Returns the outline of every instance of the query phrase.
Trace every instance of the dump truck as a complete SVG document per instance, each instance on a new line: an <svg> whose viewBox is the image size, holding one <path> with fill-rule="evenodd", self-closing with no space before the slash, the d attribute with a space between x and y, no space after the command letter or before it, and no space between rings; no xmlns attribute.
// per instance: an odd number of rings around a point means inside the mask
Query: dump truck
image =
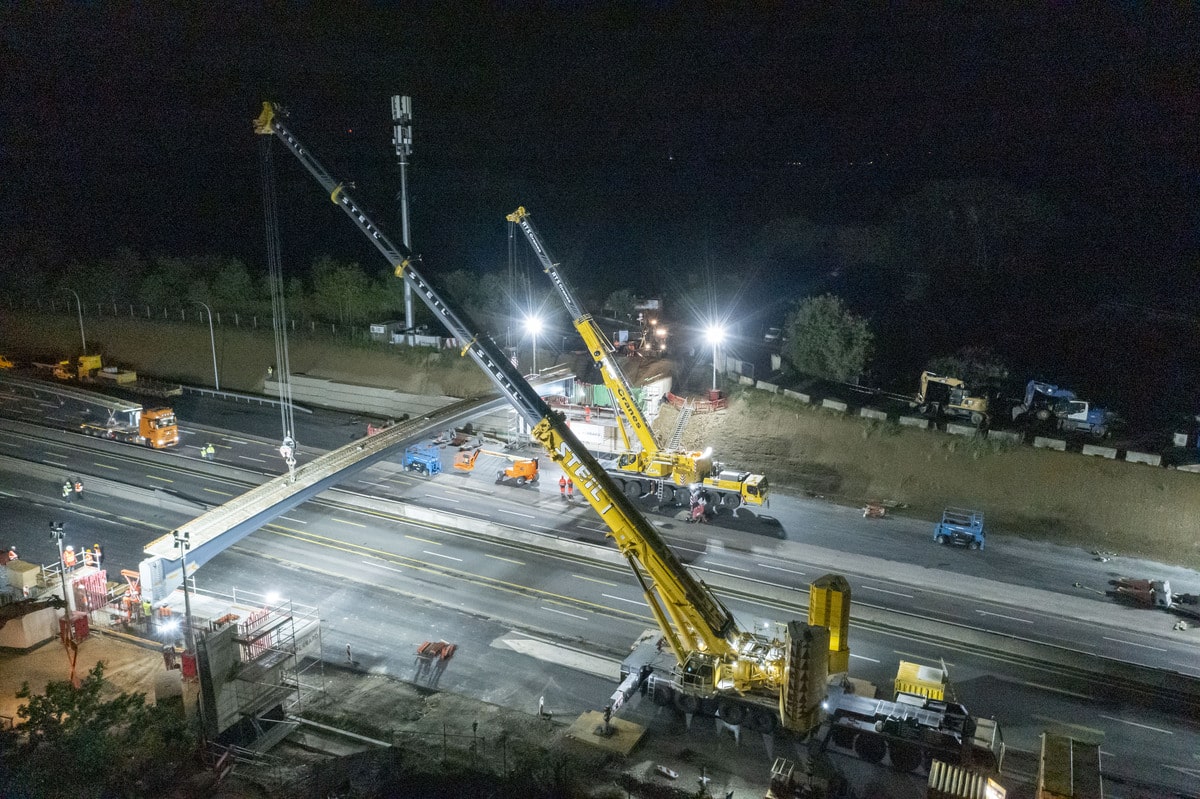
<svg viewBox="0 0 1200 799"><path fill-rule="evenodd" d="M983 512L959 508L945 508L940 522L935 525L933 540L942 545L962 545L972 550L982 550L985 542L984 517Z"/></svg>

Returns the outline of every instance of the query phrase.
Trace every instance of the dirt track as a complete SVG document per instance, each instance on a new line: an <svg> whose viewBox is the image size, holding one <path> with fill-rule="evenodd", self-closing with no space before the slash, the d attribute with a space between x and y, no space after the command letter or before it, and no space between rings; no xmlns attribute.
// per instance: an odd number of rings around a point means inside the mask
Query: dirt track
<svg viewBox="0 0 1200 799"><path fill-rule="evenodd" d="M775 487L853 504L871 500L890 500L910 506L905 512L931 520L948 504L985 510L993 530L1040 540L1080 545L1200 569L1200 541L1194 522L1200 515L1200 475L1073 454L1000 445L850 417L803 405L783 396L748 390L738 393L729 411L693 417L683 439L686 447L711 447L728 463L765 472ZM342 345L296 336L291 343L292 371L354 383L387 386L410 392L465 396L490 387L475 366L451 352L418 355L401 349ZM131 365L148 374L210 385L212 369L207 330L201 326L86 319L89 336L109 359ZM67 355L79 342L74 318L7 314L0 318L0 336L7 356L25 359L39 353ZM216 336L223 388L259 392L274 350L269 332L223 330ZM669 408L655 426L668 435L677 418Z"/></svg>

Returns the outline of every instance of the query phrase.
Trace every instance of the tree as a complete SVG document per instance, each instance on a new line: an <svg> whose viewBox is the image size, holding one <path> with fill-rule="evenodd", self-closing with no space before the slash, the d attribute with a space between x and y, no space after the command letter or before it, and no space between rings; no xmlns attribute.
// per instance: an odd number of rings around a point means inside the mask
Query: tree
<svg viewBox="0 0 1200 799"><path fill-rule="evenodd" d="M175 781L196 750L196 740L179 711L146 704L144 694L119 693L114 699L103 700L103 665L102 661L85 676L78 690L68 681L51 681L43 694L33 694L26 682L16 696L28 701L17 710L20 720L13 729L0 732L0 794L18 797L70 798L157 794Z"/></svg>
<svg viewBox="0 0 1200 799"><path fill-rule="evenodd" d="M254 311L260 306L258 288L244 263L238 259L229 259L218 266L209 279L210 291L215 310L246 313Z"/></svg>
<svg viewBox="0 0 1200 799"><path fill-rule="evenodd" d="M614 318L622 320L632 319L635 311L635 302L633 292L629 289L621 289L611 293L605 301L603 306L604 310L610 312Z"/></svg>
<svg viewBox="0 0 1200 799"><path fill-rule="evenodd" d="M323 256L313 264L312 295L313 311L319 316L338 323L349 324L363 319L368 310L367 306L370 284L368 277L358 263L340 263L328 256Z"/></svg>
<svg viewBox="0 0 1200 799"><path fill-rule="evenodd" d="M926 369L937 374L956 378L962 380L970 387L983 387L1005 380L1009 374L1009 369L991 349L975 347L965 347L958 350L955 354L934 358L927 364Z"/></svg>
<svg viewBox="0 0 1200 799"><path fill-rule="evenodd" d="M826 294L801 300L790 313L785 324L787 340L783 348L783 354L794 371L828 379L843 381L854 378L862 372L872 352L874 337L866 320L851 313L837 296Z"/></svg>

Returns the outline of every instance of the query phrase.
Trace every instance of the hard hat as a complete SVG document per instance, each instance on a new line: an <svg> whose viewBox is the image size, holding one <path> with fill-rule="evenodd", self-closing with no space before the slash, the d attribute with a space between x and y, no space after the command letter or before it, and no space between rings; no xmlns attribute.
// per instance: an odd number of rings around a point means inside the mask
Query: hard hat
<svg viewBox="0 0 1200 799"><path fill-rule="evenodd" d="M65 548L69 551L73 551L73 549L74 549L72 545L69 545Z"/></svg>

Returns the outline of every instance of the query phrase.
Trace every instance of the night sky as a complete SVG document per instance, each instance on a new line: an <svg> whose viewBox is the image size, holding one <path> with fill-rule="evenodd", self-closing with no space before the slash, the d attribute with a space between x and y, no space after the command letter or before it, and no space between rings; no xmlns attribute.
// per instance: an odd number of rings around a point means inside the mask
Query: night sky
<svg viewBox="0 0 1200 799"><path fill-rule="evenodd" d="M791 13L763 3L753 12L716 12L701 4L479 4L473 14L365 3L211 4L194 11L148 4L11 4L1 12L0 250L7 253L49 237L61 255L85 260L126 245L149 255L229 254L265 270L258 143L249 126L265 98L291 110L290 125L336 176L357 181L356 195L399 240L389 96L413 95L415 142L411 171L414 243L432 270L503 268L506 255L506 212L527 205L551 247L585 289L602 292L623 286L669 294L700 273L739 297L784 299L810 290L839 289L886 328L899 300L888 280L846 279L839 266L762 257L763 232L775 220L800 217L827 228L901 224L907 200L938 181L975 182L1038 195L1054 220L1035 247L1017 246L978 293L969 274L933 279L985 304L964 309L970 318L1000 308L978 336L1042 326L1058 302L1082 316L1109 301L1191 312L1200 262L1200 25L1189 10L1142 11L1142 4L1075 10ZM301 166L276 148L285 262L297 271L321 252L379 267L378 256L323 198ZM918 312L931 317L946 299L935 291ZM891 263L889 276L923 265Z"/></svg>

